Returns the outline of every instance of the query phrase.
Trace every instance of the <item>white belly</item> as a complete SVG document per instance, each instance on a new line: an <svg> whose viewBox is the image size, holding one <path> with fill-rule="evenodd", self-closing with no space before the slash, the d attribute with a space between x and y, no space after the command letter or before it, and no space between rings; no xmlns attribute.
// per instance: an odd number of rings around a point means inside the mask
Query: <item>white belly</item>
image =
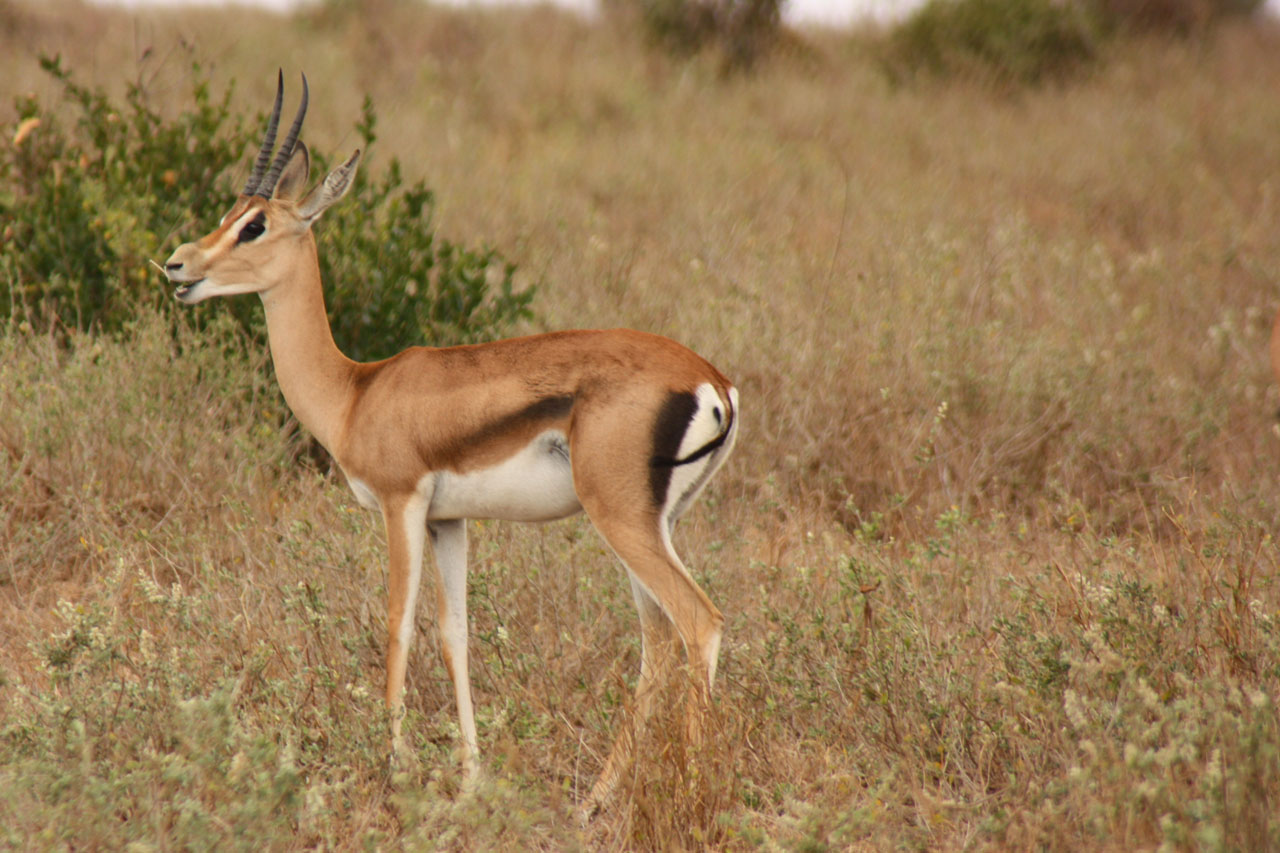
<svg viewBox="0 0 1280 853"><path fill-rule="evenodd" d="M442 470L433 475L433 487L428 512L428 519L439 520L466 518L497 519L520 521L548 521L572 515L582 510L573 486L566 436L558 430L550 430L537 437L521 451L494 467L461 474Z"/></svg>

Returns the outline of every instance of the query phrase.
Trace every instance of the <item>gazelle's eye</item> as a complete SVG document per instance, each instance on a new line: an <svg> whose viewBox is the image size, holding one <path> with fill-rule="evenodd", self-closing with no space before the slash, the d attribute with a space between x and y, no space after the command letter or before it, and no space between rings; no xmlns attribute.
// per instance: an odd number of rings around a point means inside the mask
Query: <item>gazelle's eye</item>
<svg viewBox="0 0 1280 853"><path fill-rule="evenodd" d="M259 215L245 225L241 230L237 238L237 244L239 244L251 241L262 235L266 231L265 221L265 217L261 212Z"/></svg>

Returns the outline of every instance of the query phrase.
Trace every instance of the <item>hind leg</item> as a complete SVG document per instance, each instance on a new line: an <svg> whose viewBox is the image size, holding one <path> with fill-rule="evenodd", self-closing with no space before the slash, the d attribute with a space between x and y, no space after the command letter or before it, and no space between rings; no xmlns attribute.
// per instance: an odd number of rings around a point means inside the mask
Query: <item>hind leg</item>
<svg viewBox="0 0 1280 853"><path fill-rule="evenodd" d="M709 383L688 392L664 392L611 400L616 408L626 403L632 410L628 417L596 416L585 410L578 415L570 439L575 491L585 512L627 569L643 629L643 648L634 731L642 733L654 703L655 690L668 669L678 640L683 647L697 687L689 727L695 734L714 679L724 618L691 576L672 547L671 532L677 518L690 505L726 457L733 444L736 391L728 390L729 405ZM601 776L584 806L588 814L612 795L623 769L634 753L635 737L625 727L616 741ZM650 422L641 413L646 410L654 414Z"/></svg>
<svg viewBox="0 0 1280 853"><path fill-rule="evenodd" d="M467 533L465 520L431 521L428 526L431 536L439 578L438 595L438 628L443 658L453 683L463 751L464 784L469 787L475 784L479 771L477 737L469 678L468 649L468 624L466 592L467 564Z"/></svg>
<svg viewBox="0 0 1280 853"><path fill-rule="evenodd" d="M642 657L633 724L621 728L601 774L582 808L587 817L602 806L614 792L652 713L655 695L669 671L681 644L698 687L689 723L691 736L698 737L700 719L714 677L724 617L693 580L670 546L666 523L652 516L633 525L612 517L598 518L593 515L592 520L627 568L642 627Z"/></svg>
<svg viewBox="0 0 1280 853"><path fill-rule="evenodd" d="M583 806L584 813L589 816L600 808L616 788L621 776L634 753L635 744L643 739L648 720L652 716L654 699L669 673L679 649L679 637L672 623L658 604L631 575L631 587L640 618L642 633L642 652L641 669L636 688L635 714L631 726L624 725L620 730L599 777Z"/></svg>
<svg viewBox="0 0 1280 853"><path fill-rule="evenodd" d="M593 522L627 568L633 587L643 593L640 609L642 621L656 634L660 613L684 645L689 664L701 684L709 689L714 679L724 617L694 580L670 546L665 524L654 519L633 524L622 523L612 518L599 520L593 517Z"/></svg>

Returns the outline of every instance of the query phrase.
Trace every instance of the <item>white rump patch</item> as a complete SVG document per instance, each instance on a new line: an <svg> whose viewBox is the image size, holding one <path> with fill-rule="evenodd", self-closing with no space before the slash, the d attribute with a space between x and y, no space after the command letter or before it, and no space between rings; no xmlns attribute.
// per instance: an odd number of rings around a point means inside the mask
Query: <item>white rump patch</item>
<svg viewBox="0 0 1280 853"><path fill-rule="evenodd" d="M736 438L737 425L736 416L723 445L704 457L687 464L673 466L663 516L672 524L680 517L726 458ZM682 439L677 459L687 458L719 437L726 427L729 413L715 388L709 383L703 383L694 391L698 406ZM737 389L731 387L728 392L732 409L736 413L738 405ZM664 524L663 536L670 551L669 531Z"/></svg>

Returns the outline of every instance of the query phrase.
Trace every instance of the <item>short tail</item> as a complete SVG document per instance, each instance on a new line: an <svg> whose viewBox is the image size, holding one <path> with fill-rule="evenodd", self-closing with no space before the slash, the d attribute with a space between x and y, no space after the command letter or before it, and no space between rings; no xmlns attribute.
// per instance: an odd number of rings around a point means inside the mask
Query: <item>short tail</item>
<svg viewBox="0 0 1280 853"><path fill-rule="evenodd" d="M733 433L736 417L736 409L733 402L733 394L728 394L720 398L726 409L726 413L720 433L682 458L655 456L651 458L651 464L655 467L673 468L689 464L699 460L716 451L722 447Z"/></svg>

